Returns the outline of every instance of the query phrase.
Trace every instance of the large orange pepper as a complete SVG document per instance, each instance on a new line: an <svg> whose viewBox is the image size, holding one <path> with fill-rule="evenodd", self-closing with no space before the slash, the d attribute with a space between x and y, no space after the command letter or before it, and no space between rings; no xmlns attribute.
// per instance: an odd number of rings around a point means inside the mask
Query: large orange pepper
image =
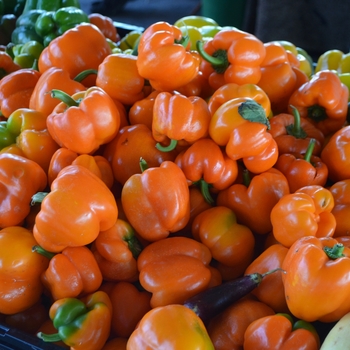
<svg viewBox="0 0 350 350"><path fill-rule="evenodd" d="M34 89L41 75L37 70L24 68L15 71L7 75L0 80L0 109L2 117L8 118L12 112L19 108L29 108L30 99Z"/></svg>
<svg viewBox="0 0 350 350"><path fill-rule="evenodd" d="M238 350L242 349L244 340L244 334L249 324L255 320L268 315L273 315L274 313L273 309L264 303L250 297L245 297L236 302L211 320L207 328L210 337L214 345L216 350L225 350L227 349Z"/></svg>
<svg viewBox="0 0 350 350"><path fill-rule="evenodd" d="M140 283L144 289L152 293L151 304L152 308L175 303L182 303L192 296L207 288L211 279L211 271L208 266L212 257L209 248L203 244L191 238L183 237L169 237L152 243L145 247L139 256L137 262L140 273L139 279Z"/></svg>
<svg viewBox="0 0 350 350"><path fill-rule="evenodd" d="M297 108L302 118L306 118L311 121L322 131L324 135L328 135L340 129L345 124L348 108L348 103L349 91L346 85L342 83L336 72L328 70L316 72L312 77L311 80L305 83L293 92L289 100L289 104Z"/></svg>
<svg viewBox="0 0 350 350"><path fill-rule="evenodd" d="M127 350L152 349L185 350L214 350L214 347L209 337L206 329L200 318L191 310L185 306L174 304L155 308L146 313L142 318L137 327L128 339L127 346Z"/></svg>
<svg viewBox="0 0 350 350"><path fill-rule="evenodd" d="M176 150L169 152L162 152L156 148L157 141L153 138L151 129L149 129L145 124L137 124L133 125L127 126L121 128L114 139L104 147L103 156L110 162L113 171L114 177L122 185L128 180L131 175L141 173L140 164L140 158L145 160L149 167L156 167L166 160L173 161L177 154Z"/></svg>
<svg viewBox="0 0 350 350"><path fill-rule="evenodd" d="M334 234L336 223L334 216L331 212L334 206L334 200L330 191L322 186L316 185L309 185L299 189L295 192L282 197L271 210L271 215L272 231L276 240L288 248L297 240L305 236L330 237Z"/></svg>
<svg viewBox="0 0 350 350"><path fill-rule="evenodd" d="M69 297L79 297L91 293L96 292L100 286L103 278L98 265L90 249L86 246L74 247L66 247L61 253L53 254L43 249L39 246L34 246L32 250L50 259L48 268L42 273L41 278L42 283L49 292L53 300Z"/></svg>
<svg viewBox="0 0 350 350"><path fill-rule="evenodd" d="M332 135L330 137L328 141L324 147L321 153L321 160L325 163L327 167L329 172L328 177L333 182L349 179L350 177L350 124L341 128Z"/></svg>
<svg viewBox="0 0 350 350"><path fill-rule="evenodd" d="M33 232L36 239L39 245L46 250L54 253L60 252L67 247L82 246L92 243L97 237L100 231L109 230L115 223L118 216L118 209L115 198L104 182L89 170L81 165L71 165L64 168L58 175L51 185L51 191L46 195L42 201L40 210L36 217Z"/></svg>
<svg viewBox="0 0 350 350"><path fill-rule="evenodd" d="M85 91L86 87L78 81L70 77L69 72L61 68L53 67L49 67L46 71L42 73L35 86L30 97L29 104L29 109L34 109L43 113L46 117L50 114L60 101L58 99L51 97L51 89L58 89L63 91L70 95L72 95L80 91Z"/></svg>
<svg viewBox="0 0 350 350"><path fill-rule="evenodd" d="M192 230L193 236L199 239L202 243L208 247L214 259L223 265L233 267L240 270L242 274L253 259L255 242L254 236L251 230L246 226L237 223L235 213L229 208L221 206L217 206L206 210L197 215L194 220L192 226Z"/></svg>
<svg viewBox="0 0 350 350"><path fill-rule="evenodd" d="M238 222L249 227L255 233L262 234L266 234L273 228L270 219L270 214L272 209L279 199L290 193L288 183L286 178L281 172L273 167L265 172L254 176L250 180L250 176L244 170L244 183L236 183L225 190L220 191L217 198L217 205L225 206L233 210L237 217Z"/></svg>
<svg viewBox="0 0 350 350"><path fill-rule="evenodd" d="M92 87L84 91L76 93L71 96L60 90L53 90L52 95L62 101L55 107L53 111L47 118L47 127L54 140L62 147L65 147L80 154L85 153L93 153L102 145L107 143L115 137L120 127L120 116L119 111L111 97L99 87Z"/></svg>
<svg viewBox="0 0 350 350"><path fill-rule="evenodd" d="M318 350L320 347L320 340L316 330L311 323L300 320L294 322L292 318L289 314L277 314L263 317L254 321L248 326L244 335L244 341L243 346L245 350L256 350L254 349L268 350L272 349L279 350Z"/></svg>
<svg viewBox="0 0 350 350"><path fill-rule="evenodd" d="M229 158L213 140L208 138L203 138L195 142L185 150L179 153L174 161L183 171L190 184L199 184L203 195L210 204L214 204L214 200L212 199L210 190L211 188L217 191L227 188L234 183L238 175L238 169L237 162Z"/></svg>
<svg viewBox="0 0 350 350"><path fill-rule="evenodd" d="M14 61L10 55L5 51L4 50L0 50L0 79L1 79L8 74L9 74L22 68L21 67L16 63Z"/></svg>
<svg viewBox="0 0 350 350"><path fill-rule="evenodd" d="M171 232L175 232L183 228L189 220L190 214L189 189L186 178L182 170L173 161L164 161L160 166L147 168L141 174L133 174L125 183L122 189L121 200L124 212L130 224L141 237L148 241L155 241L167 237Z"/></svg>
<svg viewBox="0 0 350 350"><path fill-rule="evenodd" d="M261 283L250 293L253 295L260 301L272 308L276 312L287 312L289 311L286 303L282 278L282 273L273 273L265 276ZM276 243L271 245L261 252L249 265L245 271L244 274L256 273L257 272L261 274L280 268L281 269L284 259L289 249L280 244Z"/></svg>
<svg viewBox="0 0 350 350"><path fill-rule="evenodd" d="M215 34L213 38L209 40L204 44L201 41L197 42L197 49L202 57L201 69L208 78L211 86L216 89L227 83L235 83L241 85L249 83L256 84L260 81L261 75L260 65L261 65L266 55L264 44L258 38L251 34L235 28L231 28L226 30L222 30Z"/></svg>
<svg viewBox="0 0 350 350"><path fill-rule="evenodd" d="M278 156L278 151L277 144L270 133L268 133L269 121L265 111L260 105L251 98L247 97L237 97L226 102L219 107L211 118L209 126L209 136L220 146L225 147L226 152L229 157L234 160L242 160L246 168L254 173L261 173L271 168L277 160Z"/></svg>
<svg viewBox="0 0 350 350"><path fill-rule="evenodd" d="M4 228L9 226L20 225L30 212L31 197L36 193L45 190L47 183L47 177L43 169L35 162L24 157L13 154L3 153L0 156L0 182L1 194L0 217L0 228Z"/></svg>
<svg viewBox="0 0 350 350"><path fill-rule="evenodd" d="M98 67L107 56L113 52L105 37L101 31L94 25L89 23L82 23L68 30L58 37L51 41L49 45L44 49L40 55L38 62L39 73L42 73L52 67L61 68L69 73L70 77L73 79L80 73L88 69L94 69L97 71ZM95 85L96 79L96 75L90 75L81 82L86 86L90 86Z"/></svg>
<svg viewBox="0 0 350 350"><path fill-rule="evenodd" d="M153 88L160 91L172 91L190 82L196 77L199 70L200 61L200 57L196 51L187 51L187 45L179 28L166 22L156 22L148 27L142 34L139 41L138 47L137 66L139 73L143 78L148 80Z"/></svg>
<svg viewBox="0 0 350 350"><path fill-rule="evenodd" d="M105 36L105 37L109 39L113 42L115 43L120 40L120 36L112 18L108 16L98 13L89 13L88 16L89 22L97 26Z"/></svg>
<svg viewBox="0 0 350 350"><path fill-rule="evenodd" d="M119 218L114 225L110 229L101 231L93 243L91 249L101 270L104 279L108 281L136 281L139 274L137 267L137 259L142 249L142 247L135 234L135 232L128 222Z"/></svg>
<svg viewBox="0 0 350 350"><path fill-rule="evenodd" d="M290 311L295 317L310 322L318 320L324 322L333 322L338 320L344 315L350 311L350 302L349 298L350 288L350 277L348 272L350 268L350 252L349 248L345 247L335 239L330 237L320 237L306 236L295 241L295 243L290 247L282 265L282 269L286 271L282 276L287 304Z"/></svg>
<svg viewBox="0 0 350 350"><path fill-rule="evenodd" d="M197 96L186 97L180 94L174 94L167 92L160 92L155 99L153 110L152 129L153 138L160 144L157 147L162 150L171 150L175 148L177 144L186 145L193 143L197 140L208 136L208 129L211 117L205 100ZM167 146L160 145L161 143L170 144Z"/></svg>
<svg viewBox="0 0 350 350"><path fill-rule="evenodd" d="M0 312L3 314L15 314L25 310L36 304L40 300L44 287L40 279L41 273L47 268L49 261L46 257L32 253L32 247L37 243L30 231L22 227L16 226L10 226L0 230L0 273L2 284L0 292Z"/></svg>
<svg viewBox="0 0 350 350"><path fill-rule="evenodd" d="M138 57L131 54L117 53L108 55L99 66L97 71L96 86L100 87L110 95L113 99L117 99L125 105L130 105L142 99L147 95L144 89L145 85L145 79L139 74L136 63Z"/></svg>
<svg viewBox="0 0 350 350"><path fill-rule="evenodd" d="M228 83L215 90L208 100L208 108L212 115L213 115L220 106L224 103L234 98L241 97L248 97L253 99L263 107L267 116L270 116L271 110L271 106L270 101L267 95L258 85L254 84L245 84L241 85L233 83Z"/></svg>
<svg viewBox="0 0 350 350"><path fill-rule="evenodd" d="M286 113L281 113L270 118L270 127L269 131L276 141L278 146L279 154L288 153L305 153L309 145L310 139L314 139L315 143L313 151L313 154L319 155L324 144L325 137L323 133L306 118L301 118L299 112L296 108L291 106L292 110L292 114Z"/></svg>

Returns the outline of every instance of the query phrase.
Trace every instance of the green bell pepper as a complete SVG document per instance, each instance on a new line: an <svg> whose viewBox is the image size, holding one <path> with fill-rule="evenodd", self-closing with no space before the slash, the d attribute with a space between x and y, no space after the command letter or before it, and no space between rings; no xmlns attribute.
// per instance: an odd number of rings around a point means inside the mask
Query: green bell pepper
<svg viewBox="0 0 350 350"><path fill-rule="evenodd" d="M0 45L6 45L11 42L11 37L12 33L16 27L16 23L17 17L13 14L6 14L1 17L0 22Z"/></svg>
<svg viewBox="0 0 350 350"><path fill-rule="evenodd" d="M61 8L66 7L75 6L73 7L81 8L80 1L78 0L26 0L23 10L23 13L26 13L32 10L36 9L48 11L56 11Z"/></svg>
<svg viewBox="0 0 350 350"><path fill-rule="evenodd" d="M0 121L0 150L12 144L16 143L16 136L10 132L10 131L7 127L7 121Z"/></svg>
<svg viewBox="0 0 350 350"><path fill-rule="evenodd" d="M86 22L88 23L89 21L88 15L82 10L73 6L62 8L56 11L47 11L41 14L37 19L35 23L35 30L37 34L43 38L43 43L46 47L54 38L63 34L67 30L72 28L81 23Z"/></svg>
<svg viewBox="0 0 350 350"><path fill-rule="evenodd" d="M31 40L23 44L12 45L8 45L6 51L10 54L13 59L13 61L17 64L22 68L30 68L37 69L37 62L41 53L44 48L43 44L35 40Z"/></svg>

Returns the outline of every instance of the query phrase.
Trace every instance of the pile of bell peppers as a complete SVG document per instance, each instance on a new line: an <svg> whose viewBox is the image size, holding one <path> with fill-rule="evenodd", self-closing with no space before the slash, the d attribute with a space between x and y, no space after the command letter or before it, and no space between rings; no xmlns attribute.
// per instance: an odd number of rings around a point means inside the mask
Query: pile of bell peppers
<svg viewBox="0 0 350 350"><path fill-rule="evenodd" d="M39 12L36 26L42 35L50 36L37 55L35 66L22 67L6 51L2 52L0 88L0 281L0 321L65 348L98 350L187 349L319 349L330 328L350 310L350 221L350 161L349 88L343 81L348 56L337 51L320 57L318 64L313 64L305 51L286 41L263 42L253 35L233 27L221 27L209 18L186 17L174 23L158 22L133 35L134 40L129 46L120 38L109 17L94 14L63 30L57 29L58 8L45 8L45 1L28 1L24 14ZM188 298L252 273L266 274L263 280L241 298L209 320L202 320L196 311L184 305ZM50 31L43 24L52 23Z"/></svg>

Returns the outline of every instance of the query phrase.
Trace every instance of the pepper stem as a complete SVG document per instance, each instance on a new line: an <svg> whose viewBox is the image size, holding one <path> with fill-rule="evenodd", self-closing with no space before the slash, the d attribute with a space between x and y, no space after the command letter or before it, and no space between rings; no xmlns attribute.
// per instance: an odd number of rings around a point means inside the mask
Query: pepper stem
<svg viewBox="0 0 350 350"><path fill-rule="evenodd" d="M210 193L209 189L211 185L207 183L204 179L201 179L195 183L195 185L199 185L201 192L206 202L212 206L213 206L215 202L214 201Z"/></svg>
<svg viewBox="0 0 350 350"><path fill-rule="evenodd" d="M311 138L305 154L304 156L304 160L310 163L311 161L311 157L313 153L314 148L316 143L316 140L312 138Z"/></svg>
<svg viewBox="0 0 350 350"><path fill-rule="evenodd" d="M251 180L251 178L248 170L246 169L245 169L242 171L243 181L244 186L249 187Z"/></svg>
<svg viewBox="0 0 350 350"><path fill-rule="evenodd" d="M148 165L146 161L146 160L141 157L139 161L139 165L140 165L141 172L143 172L148 169Z"/></svg>
<svg viewBox="0 0 350 350"><path fill-rule="evenodd" d="M169 152L175 149L177 145L178 141L173 139L171 139L170 142L171 143L167 146L163 146L159 143L156 144L156 148L161 151L164 152Z"/></svg>
<svg viewBox="0 0 350 350"><path fill-rule="evenodd" d="M36 204L41 203L42 203L43 199L48 195L48 192L38 192L32 196L30 205L33 206Z"/></svg>
<svg viewBox="0 0 350 350"><path fill-rule="evenodd" d="M330 259L334 260L343 256L345 255L343 253L344 249L344 245L340 243L336 243L333 247L324 247L323 249L326 254Z"/></svg>
<svg viewBox="0 0 350 350"><path fill-rule="evenodd" d="M319 122L323 120L327 119L327 115L326 110L325 108L319 105L315 105L311 106L307 109L309 118L316 122Z"/></svg>
<svg viewBox="0 0 350 350"><path fill-rule="evenodd" d="M266 272L262 274L262 277L264 277L273 273L278 272L276 271L281 271L282 273L286 273L286 271L281 268L277 268Z"/></svg>
<svg viewBox="0 0 350 350"><path fill-rule="evenodd" d="M40 246L38 245L34 245L32 248L32 252L34 252L38 253L42 255L50 260L57 254L49 252Z"/></svg>
<svg viewBox="0 0 350 350"><path fill-rule="evenodd" d="M291 110L292 108L292 113L294 117L294 123L287 126L286 125L286 130L288 135L291 135L299 139L303 139L307 137L307 135L303 128L301 127L301 123L300 114L297 108L291 105L290 106Z"/></svg>
<svg viewBox="0 0 350 350"><path fill-rule="evenodd" d="M211 64L213 68L217 73L222 74L225 72L229 65L229 62L227 56L227 52L224 50L217 50L212 56L207 53L204 49L204 42L200 41L196 41L196 47L198 52L203 59Z"/></svg>
<svg viewBox="0 0 350 350"><path fill-rule="evenodd" d="M80 82L88 76L92 74L93 74L97 75L98 71L95 69L89 69L85 70L79 73L73 80L79 82Z"/></svg>
<svg viewBox="0 0 350 350"><path fill-rule="evenodd" d="M38 332L37 335L37 337L41 339L45 342L57 342L62 340L59 334L60 333L51 334L47 334L40 332Z"/></svg>
<svg viewBox="0 0 350 350"><path fill-rule="evenodd" d="M52 89L54 90L51 90L51 97L59 99L60 101L64 103L68 106L70 107L73 106L79 106L79 102L73 99L70 95L65 92L61 90L56 89Z"/></svg>

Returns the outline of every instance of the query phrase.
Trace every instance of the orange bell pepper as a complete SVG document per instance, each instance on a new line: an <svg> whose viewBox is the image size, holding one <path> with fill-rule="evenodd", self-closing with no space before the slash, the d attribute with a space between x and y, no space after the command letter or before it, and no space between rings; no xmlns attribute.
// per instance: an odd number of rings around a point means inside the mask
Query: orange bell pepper
<svg viewBox="0 0 350 350"><path fill-rule="evenodd" d="M350 301L348 297L350 288L350 280L348 272L350 267L350 252L349 248L345 247L335 239L330 237L320 237L307 236L297 240L289 249L281 268L287 272L282 276L287 304L290 311L295 317L310 322L318 320L322 322L333 322L338 320L344 315L350 311Z"/></svg>
<svg viewBox="0 0 350 350"><path fill-rule="evenodd" d="M39 57L38 64L40 74L53 67L60 68L68 72L72 79L82 72L88 69L94 69L97 71L99 64L101 64L105 57L113 52L105 37L101 31L94 25L89 23L82 23L66 31L61 35L54 39L50 43L42 52ZM84 86L91 86L95 85L96 75L90 75L82 81Z"/></svg>
<svg viewBox="0 0 350 350"><path fill-rule="evenodd" d="M0 313L9 315L24 311L34 305L40 300L44 287L40 279L41 273L47 268L49 260L45 257L38 254L33 254L32 247L37 244L31 232L23 227L15 226L8 226L0 231L0 273L2 284L0 292Z"/></svg>
<svg viewBox="0 0 350 350"><path fill-rule="evenodd" d="M10 55L5 51L4 50L0 50L0 79L1 79L8 74L9 74L22 68L21 67L16 63L14 61Z"/></svg>
<svg viewBox="0 0 350 350"><path fill-rule="evenodd" d="M41 332L36 335L45 342L54 342L62 340L66 345L70 346L70 350L92 350L101 349L107 341L110 333L112 310L112 305L110 299L106 293L102 291L98 291L80 299L74 298L63 298L55 301L50 307L49 314L54 326L58 332L54 334L46 334Z"/></svg>
<svg viewBox="0 0 350 350"><path fill-rule="evenodd" d="M297 240L305 236L330 237L334 234L336 223L334 216L331 212L334 206L334 200L330 191L322 186L314 185L311 185L300 188L295 192L282 197L271 210L271 215L272 231L276 240L288 248Z"/></svg>
<svg viewBox="0 0 350 350"><path fill-rule="evenodd" d="M114 181L113 172L110 164L107 159L100 155L92 155L84 154L80 155L68 149L64 148L60 148L52 155L48 172L48 180L49 186L57 176L60 171L65 167L69 165L81 165L86 167L102 180L106 184L108 188L112 188Z"/></svg>
<svg viewBox="0 0 350 350"><path fill-rule="evenodd" d="M175 232L183 228L189 220L190 212L189 191L187 181L185 176L181 169L172 161L165 161L158 167L151 167L145 170L140 174L134 174L126 181L122 189L121 200L124 212L130 224L141 237L148 241L155 241L167 237L171 233Z"/></svg>
<svg viewBox="0 0 350 350"><path fill-rule="evenodd" d="M105 37L115 43L120 40L120 36L114 23L112 18L108 16L98 13L91 13L87 15L90 22L90 23L96 25L104 35Z"/></svg>
<svg viewBox="0 0 350 350"><path fill-rule="evenodd" d="M174 162L181 168L190 184L199 184L203 195L210 205L214 203L210 192L210 188L216 190L216 192L227 188L234 183L238 174L238 169L237 162L229 158L213 140L208 138L204 138L196 141L185 150L179 153Z"/></svg>
<svg viewBox="0 0 350 350"><path fill-rule="evenodd" d="M265 111L266 115L270 117L271 110L271 106L270 101L267 95L258 85L254 84L245 84L241 85L233 83L228 83L215 90L208 100L208 107L211 114L213 115L220 106L224 103L234 98L241 97L247 97L251 98L261 105Z"/></svg>
<svg viewBox="0 0 350 350"><path fill-rule="evenodd" d="M201 70L205 72L205 76L208 76L209 84L215 89L227 83L235 83L240 85L247 84L256 84L260 81L261 75L260 66L266 56L264 44L258 38L251 34L240 30L236 28L231 29L222 30L215 34L212 39L208 40L204 45L201 41L197 42L197 49L202 57Z"/></svg>
<svg viewBox="0 0 350 350"><path fill-rule="evenodd" d="M115 224L118 216L118 209L115 198L104 182L86 168L79 165L70 165L61 170L57 177L51 184L51 191L46 195L42 201L40 210L36 217L33 233L39 245L46 250L55 253L60 252L67 247L83 246L92 243L97 237L100 231L107 230Z"/></svg>
<svg viewBox="0 0 350 350"><path fill-rule="evenodd" d="M10 116L12 112L19 108L29 108L30 99L34 89L41 75L37 70L24 68L15 71L7 75L0 80L0 107L1 115L6 118Z"/></svg>
<svg viewBox="0 0 350 350"><path fill-rule="evenodd" d="M340 129L345 124L348 108L348 103L349 91L346 85L342 83L335 71L324 70L316 73L312 76L311 80L296 89L290 97L289 104L297 108L302 118L306 118L311 121L322 131L324 135L328 135Z"/></svg>
<svg viewBox="0 0 350 350"><path fill-rule="evenodd" d="M140 75L145 79L149 80L150 84L155 90L164 91L172 91L188 83L194 79L199 71L200 57L196 51L187 51L187 44L184 40L181 30L177 27L166 22L158 22L149 26L141 35L138 46L137 67Z"/></svg>
<svg viewBox="0 0 350 350"><path fill-rule="evenodd" d="M52 95L62 101L55 107L53 111L47 118L47 127L52 137L61 147L65 147L80 154L85 153L93 153L102 145L107 143L115 137L120 127L120 115L118 110L111 97L99 87L92 87L85 91L79 92L70 96L60 90L52 90ZM96 106L100 107L97 110Z"/></svg>
<svg viewBox="0 0 350 350"><path fill-rule="evenodd" d="M181 145L186 145L191 144L197 140L208 136L208 131L209 123L211 118L206 101L199 97L195 96L188 97L178 94L172 94L168 92L162 92L157 95L154 103L152 125L152 133L154 138L158 143L157 147L161 150L166 151L174 149L178 143ZM160 143L168 143L168 146L164 146Z"/></svg>
<svg viewBox="0 0 350 350"><path fill-rule="evenodd" d="M80 91L85 91L86 87L80 82L75 80L70 77L69 72L61 68L53 67L49 67L46 71L42 73L36 84L30 97L29 104L29 109L34 109L43 113L46 117L50 114L60 101L58 99L51 97L51 89L59 89L71 95Z"/></svg>
<svg viewBox="0 0 350 350"><path fill-rule="evenodd" d="M238 223L245 225L251 229L254 233L261 234L265 234L272 230L272 225L270 219L270 214L272 209L281 198L290 193L288 183L286 178L281 172L273 167L265 172L254 176L250 180L250 176L244 170L244 184L236 183L227 189L219 192L217 199L217 205L229 207L236 214Z"/></svg>
<svg viewBox="0 0 350 350"><path fill-rule="evenodd" d="M97 291L102 282L102 275L98 265L90 249L85 246L75 247L66 247L61 253L55 254L50 253L38 246L34 246L33 251L46 257L50 260L48 268L42 273L41 278L42 283L49 292L53 300L56 300L69 297L73 298L92 293Z"/></svg>
<svg viewBox="0 0 350 350"><path fill-rule="evenodd" d="M193 239L179 236L180 237L169 237L152 243L145 247L139 256L137 261L138 269L140 272L139 280L142 287L146 290L152 293L151 304L152 308L177 303L182 303L190 297L207 288L211 278L211 271L208 267L212 257L209 248L203 244Z"/></svg>
<svg viewBox="0 0 350 350"><path fill-rule="evenodd" d="M288 153L305 153L309 145L310 139L314 139L315 143L313 151L313 155L319 155L324 144L325 138L322 132L307 119L305 118L301 118L299 112L295 107L291 106L292 114L286 113L281 113L270 118L270 127L269 131L276 141L278 146L279 154Z"/></svg>
<svg viewBox="0 0 350 350"><path fill-rule="evenodd" d="M164 348L171 350L214 350L214 347L209 337L206 329L202 321L193 311L182 305L169 305L155 308L146 313L142 318L139 324L129 338L127 344L127 350L152 349L160 349ZM173 326L168 327L169 323Z"/></svg>
<svg viewBox="0 0 350 350"><path fill-rule="evenodd" d="M243 348L244 334L249 324L255 320L268 315L273 315L274 313L273 309L268 306L264 303L250 297L245 297L234 303L214 318L212 319L207 328L209 336L213 343L216 350L225 350L227 349L238 350Z"/></svg>
<svg viewBox="0 0 350 350"><path fill-rule="evenodd" d="M260 301L272 308L276 312L287 312L289 311L286 303L282 278L282 273L271 273L273 274L266 275L257 288L256 288L250 293L253 295ZM281 268L285 257L289 249L280 244L276 243L271 245L261 252L249 265L243 274L257 273L263 274L269 271Z"/></svg>
<svg viewBox="0 0 350 350"><path fill-rule="evenodd" d="M137 56L130 54L118 53L108 55L99 66L97 71L96 86L101 88L114 99L117 99L125 105L131 105L145 97L146 93L144 89L145 85L145 79L139 74L136 63L137 63Z"/></svg>
<svg viewBox="0 0 350 350"><path fill-rule="evenodd" d="M328 167L322 162L320 157L313 155L312 156L313 148L316 142L315 139L310 139L310 142L305 154L295 153L285 153L280 155L275 165L275 168L281 171L287 178L289 186L291 192L294 192L305 186L314 185L325 186L328 179Z"/></svg>
<svg viewBox="0 0 350 350"><path fill-rule="evenodd" d="M0 156L0 178L1 190L0 221L0 228L5 228L10 226L21 225L26 217L30 212L30 205L32 196L39 191L43 191L46 187L47 183L47 177L43 169L35 162L21 156L6 153L2 153Z"/></svg>
<svg viewBox="0 0 350 350"><path fill-rule="evenodd" d="M142 249L142 246L137 238L133 229L128 222L119 218L114 225L108 230L101 231L93 243L91 248L102 273L104 279L108 281L131 281L133 282L137 280L139 273L137 269L137 259Z"/></svg>
<svg viewBox="0 0 350 350"><path fill-rule="evenodd" d="M156 142L153 137L150 129L145 124L136 124L121 128L114 139L104 147L103 156L110 162L113 171L114 177L122 186L129 178L132 175L141 173L140 162L140 158L145 160L149 167L154 167L158 166L165 161L174 161L177 154L176 150L169 152L162 152L156 148Z"/></svg>
<svg viewBox="0 0 350 350"><path fill-rule="evenodd" d="M192 226L192 234L201 242L208 247L214 259L224 265L241 269L242 273L253 260L255 241L252 231L246 226L237 223L235 213L229 208L221 206L217 206L206 210L197 215L194 220Z"/></svg>
<svg viewBox="0 0 350 350"><path fill-rule="evenodd" d="M277 160L278 156L278 150L277 145L271 134L268 133L269 123L265 110L256 102L252 98L246 97L237 97L226 102L218 108L210 120L209 129L209 136L220 146L224 146L227 154L233 160L242 160L246 168L253 173L261 173L271 168Z"/></svg>
<svg viewBox="0 0 350 350"><path fill-rule="evenodd" d="M323 149L320 156L322 161L326 164L329 172L328 176L331 182L335 182L343 180L350 178L350 141L350 124L341 128L332 135L330 137Z"/></svg>
<svg viewBox="0 0 350 350"><path fill-rule="evenodd" d="M289 314L277 314L263 317L252 322L248 327L244 335L244 341L243 346L245 350L253 350L258 348L262 350L274 349L295 350L318 350L320 347L320 340L316 330L311 323L300 320L294 322L292 318Z"/></svg>

